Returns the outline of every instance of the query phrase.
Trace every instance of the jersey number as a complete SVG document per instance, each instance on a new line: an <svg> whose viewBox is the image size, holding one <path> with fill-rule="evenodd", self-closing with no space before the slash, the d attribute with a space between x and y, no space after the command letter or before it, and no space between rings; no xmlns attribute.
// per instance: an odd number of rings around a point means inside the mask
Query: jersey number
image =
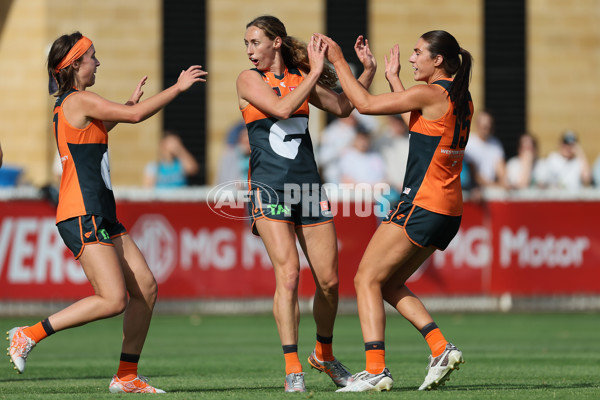
<svg viewBox="0 0 600 400"><path fill-rule="evenodd" d="M469 114L468 117L461 120L459 120L457 116L454 131L453 140L450 148L454 149L458 148L463 149L466 147L469 136L470 126L471 122ZM454 113L456 116L456 109Z"/></svg>
<svg viewBox="0 0 600 400"><path fill-rule="evenodd" d="M308 117L297 117L278 121L271 126L270 131L269 140L271 147L276 154L289 159L294 159L296 156L303 137L307 133L308 121Z"/></svg>

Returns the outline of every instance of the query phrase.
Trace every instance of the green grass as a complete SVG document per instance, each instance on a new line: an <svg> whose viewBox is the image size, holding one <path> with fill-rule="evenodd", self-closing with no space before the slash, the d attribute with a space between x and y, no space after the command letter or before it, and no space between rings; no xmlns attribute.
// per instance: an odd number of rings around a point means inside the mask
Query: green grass
<svg viewBox="0 0 600 400"><path fill-rule="evenodd" d="M389 393L334 393L335 387L325 375L309 369L306 359L314 344L314 323L310 315L302 315L299 348L306 375L307 394L283 394L284 364L273 316L155 316L140 364L140 373L151 378L151 383L167 391L166 399L279 399L284 397L322 399L357 398L446 399L600 399L600 316L594 314L440 314L435 316L446 337L462 349L466 362L442 389L434 392L420 392L416 390L424 378L428 349L420 334L400 316L388 316L385 358L394 378L394 389ZM38 345L29 357L25 374L17 375L6 357L0 369L0 399L115 399L108 392L108 384L117 367L120 350L120 318L113 318L56 334ZM336 356L354 372L364 369L364 355L357 316L338 316L333 346ZM36 318L18 319L0 318L0 328L5 331L14 326L37 322Z"/></svg>

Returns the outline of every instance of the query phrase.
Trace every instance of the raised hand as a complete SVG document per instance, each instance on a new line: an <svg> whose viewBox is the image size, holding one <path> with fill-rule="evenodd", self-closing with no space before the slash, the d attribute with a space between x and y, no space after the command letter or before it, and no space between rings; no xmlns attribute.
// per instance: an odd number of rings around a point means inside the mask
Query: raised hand
<svg viewBox="0 0 600 400"><path fill-rule="evenodd" d="M137 104L144 93L142 89L142 88L145 84L148 78L147 76L144 76L140 81L136 87L133 93L129 99L126 104L128 105L132 105Z"/></svg>
<svg viewBox="0 0 600 400"><path fill-rule="evenodd" d="M208 73L202 70L202 66L198 65L192 65L188 69L181 72L179 77L177 83L176 83L181 91L185 91L189 89L194 83L199 82L207 82L203 77Z"/></svg>
<svg viewBox="0 0 600 400"><path fill-rule="evenodd" d="M368 40L361 35L357 37L357 39L354 48L357 56L359 60L363 65L364 69L371 69L375 70L377 66L376 60L371 51L369 45Z"/></svg>
<svg viewBox="0 0 600 400"><path fill-rule="evenodd" d="M307 47L308 54L310 65L310 71L320 75L323 70L325 57L326 52L328 47L326 43L322 39L322 38L316 35L313 35Z"/></svg>
<svg viewBox="0 0 600 400"><path fill-rule="evenodd" d="M314 34L318 37L327 45L327 50L325 56L332 64L344 58L343 53L339 45L332 39L322 34Z"/></svg>
<svg viewBox="0 0 600 400"><path fill-rule="evenodd" d="M385 64L385 76L388 81L391 79L398 78L401 68L399 60L399 45L397 44L391 48L388 60L388 56L384 56Z"/></svg>

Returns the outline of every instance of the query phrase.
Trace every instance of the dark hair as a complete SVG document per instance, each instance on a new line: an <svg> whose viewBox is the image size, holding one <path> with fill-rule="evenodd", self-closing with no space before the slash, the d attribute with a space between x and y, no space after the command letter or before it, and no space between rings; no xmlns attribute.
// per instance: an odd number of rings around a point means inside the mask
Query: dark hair
<svg viewBox="0 0 600 400"><path fill-rule="evenodd" d="M443 58L442 67L450 76L455 76L449 91L449 96L456 106L457 117L462 120L470 113L468 105L470 100L469 87L469 82L471 77L472 57L468 51L460 47L456 39L448 32L441 30L434 30L426 33L421 36L429 45L428 48L432 58L440 54Z"/></svg>
<svg viewBox="0 0 600 400"><path fill-rule="evenodd" d="M55 69L71 49L83 36L79 31L78 31L68 35L62 35L54 41L48 55L47 64L49 79L49 92L58 97L70 90L76 83L75 72L71 66L65 68L56 73Z"/></svg>
<svg viewBox="0 0 600 400"><path fill-rule="evenodd" d="M288 36L285 26L278 18L268 15L264 15L254 19L246 25L246 28L254 26L262 30L269 39L274 40L277 36L282 39L281 53L285 64L288 68L296 68L306 73L310 72L310 63L308 57L307 45L294 37ZM336 87L337 77L333 68L326 64L319 78L318 82L323 85L331 88Z"/></svg>

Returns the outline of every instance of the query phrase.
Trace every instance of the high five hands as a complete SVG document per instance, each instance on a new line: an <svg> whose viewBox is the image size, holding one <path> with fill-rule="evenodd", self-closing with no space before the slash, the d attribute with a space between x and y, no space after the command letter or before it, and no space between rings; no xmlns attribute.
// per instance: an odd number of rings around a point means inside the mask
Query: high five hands
<svg viewBox="0 0 600 400"><path fill-rule="evenodd" d="M377 66L376 60L371 51L368 40L363 35L359 35L354 46L356 54L359 60L363 65L364 68L368 70L375 70ZM343 53L339 45L332 39L324 34L317 33L313 35L313 41L315 37L322 42L326 47L326 58L333 64L344 59Z"/></svg>

